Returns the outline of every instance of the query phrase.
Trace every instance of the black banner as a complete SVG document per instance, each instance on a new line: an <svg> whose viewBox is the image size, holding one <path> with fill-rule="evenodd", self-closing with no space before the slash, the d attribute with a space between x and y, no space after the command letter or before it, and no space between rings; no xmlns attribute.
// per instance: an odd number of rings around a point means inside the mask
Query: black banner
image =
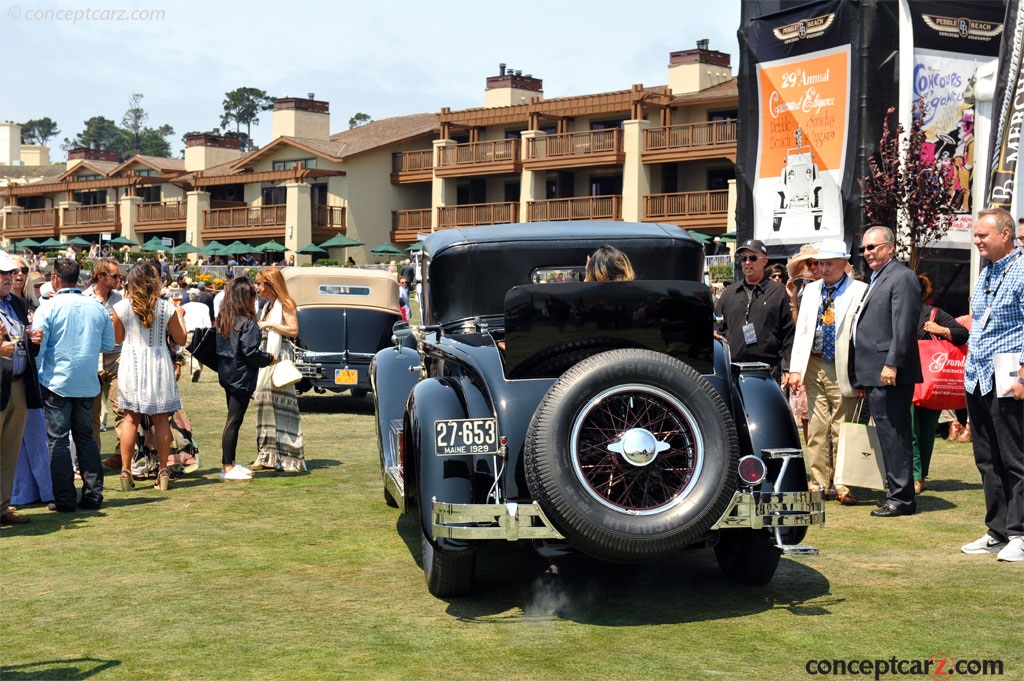
<svg viewBox="0 0 1024 681"><path fill-rule="evenodd" d="M996 57L999 53L1004 16L1004 6L1002 2L972 2L963 4L940 0L908 0L911 17L915 47L948 52Z"/></svg>
<svg viewBox="0 0 1024 681"><path fill-rule="evenodd" d="M1021 138L1021 128L1024 121L1024 72L1022 68L1022 54L1024 48L1024 16L1019 11L1018 2L1014 0L1007 4L993 106L990 151L991 164L986 205L990 207L1000 207L1011 210L1015 188L1015 182Z"/></svg>

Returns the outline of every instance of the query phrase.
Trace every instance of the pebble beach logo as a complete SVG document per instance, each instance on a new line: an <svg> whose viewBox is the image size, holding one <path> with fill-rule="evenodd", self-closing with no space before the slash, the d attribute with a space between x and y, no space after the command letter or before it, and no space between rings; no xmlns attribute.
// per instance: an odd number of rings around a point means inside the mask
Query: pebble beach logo
<svg viewBox="0 0 1024 681"><path fill-rule="evenodd" d="M947 365L955 368L964 369L966 365L966 359L956 360L950 360L947 352L939 352L932 355L928 370L933 373L939 373L943 371Z"/></svg>

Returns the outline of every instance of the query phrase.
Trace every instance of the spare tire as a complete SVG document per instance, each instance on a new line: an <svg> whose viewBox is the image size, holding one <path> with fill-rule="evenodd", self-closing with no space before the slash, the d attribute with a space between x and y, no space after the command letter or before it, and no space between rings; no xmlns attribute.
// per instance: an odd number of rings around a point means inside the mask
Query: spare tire
<svg viewBox="0 0 1024 681"><path fill-rule="evenodd" d="M561 376L548 391L532 418L525 445L524 466L528 488L554 525L576 549L600 559L621 562L648 560L672 553L702 538L723 514L736 488L738 441L733 420L718 392L693 368L665 354L639 349L621 349L590 356Z"/></svg>

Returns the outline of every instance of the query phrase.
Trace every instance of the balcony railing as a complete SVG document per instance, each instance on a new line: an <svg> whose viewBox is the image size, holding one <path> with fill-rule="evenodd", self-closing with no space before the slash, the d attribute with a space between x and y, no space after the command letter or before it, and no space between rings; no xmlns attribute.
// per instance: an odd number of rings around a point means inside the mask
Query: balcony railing
<svg viewBox="0 0 1024 681"><path fill-rule="evenodd" d="M728 209L728 190L714 190L712 191L686 192L648 195L644 197L644 220L651 220L725 214Z"/></svg>
<svg viewBox="0 0 1024 681"><path fill-rule="evenodd" d="M44 209L36 209L10 212L6 214L6 229L23 229L45 227L53 228L57 225L56 209L50 208Z"/></svg>
<svg viewBox="0 0 1024 681"><path fill-rule="evenodd" d="M542 137L528 139L527 152L527 160L611 153L617 153L622 151L622 139L619 128L547 135Z"/></svg>
<svg viewBox="0 0 1024 681"><path fill-rule="evenodd" d="M102 204L96 205L71 207L64 210L63 226L73 226L107 224L118 224L120 211L118 204Z"/></svg>
<svg viewBox="0 0 1024 681"><path fill-rule="evenodd" d="M519 139L504 139L502 140L460 144L441 148L439 156L439 167L478 165L507 162L515 162L519 160Z"/></svg>
<svg viewBox="0 0 1024 681"><path fill-rule="evenodd" d="M346 220L346 207L338 206L316 205L313 218L315 227L320 227L340 231L343 235L347 229Z"/></svg>
<svg viewBox="0 0 1024 681"><path fill-rule="evenodd" d="M696 148L723 145L735 145L737 141L737 128L735 119L728 119L719 121L678 125L667 127L652 128L644 131L644 151L659 151Z"/></svg>
<svg viewBox="0 0 1024 681"><path fill-rule="evenodd" d="M398 173L407 172L428 171L432 169L433 165L433 149L422 150L393 153L392 173Z"/></svg>
<svg viewBox="0 0 1024 681"><path fill-rule="evenodd" d="M282 204L264 206L216 209L204 211L204 228L239 228L252 227L283 226L286 221L286 206Z"/></svg>
<svg viewBox="0 0 1024 681"><path fill-rule="evenodd" d="M544 221L587 220L621 220L621 196L617 195L585 197L531 201L528 205L528 222Z"/></svg>
<svg viewBox="0 0 1024 681"><path fill-rule="evenodd" d="M182 201L169 201L163 202L142 203L138 205L137 219L138 223L153 222L183 221L186 220L186 203Z"/></svg>
<svg viewBox="0 0 1024 681"><path fill-rule="evenodd" d="M512 223L518 222L519 202L506 202L502 203L478 204L438 207L438 227L443 228Z"/></svg>
<svg viewBox="0 0 1024 681"><path fill-rule="evenodd" d="M398 210L392 212L392 222L391 241L398 243L410 243L416 241L417 233L431 232L431 208L420 209Z"/></svg>

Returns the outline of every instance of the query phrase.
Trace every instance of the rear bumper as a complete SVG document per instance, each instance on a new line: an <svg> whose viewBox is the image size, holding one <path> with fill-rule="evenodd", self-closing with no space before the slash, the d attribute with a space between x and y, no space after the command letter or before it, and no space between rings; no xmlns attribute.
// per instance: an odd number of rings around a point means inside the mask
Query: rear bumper
<svg viewBox="0 0 1024 681"><path fill-rule="evenodd" d="M435 498L432 503L432 529L434 537L473 540L565 539L552 525L537 503L475 504L456 504L441 502ZM721 530L743 528L753 529L791 527L804 527L824 524L824 495L820 492L784 492L771 494L745 491L736 491L726 511L711 529Z"/></svg>

